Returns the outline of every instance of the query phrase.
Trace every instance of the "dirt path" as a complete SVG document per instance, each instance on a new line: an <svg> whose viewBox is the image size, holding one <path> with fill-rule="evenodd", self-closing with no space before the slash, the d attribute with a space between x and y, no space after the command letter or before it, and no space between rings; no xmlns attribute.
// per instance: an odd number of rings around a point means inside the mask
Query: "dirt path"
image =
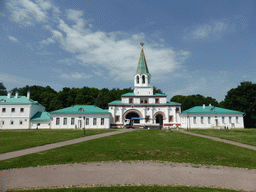
<svg viewBox="0 0 256 192"><path fill-rule="evenodd" d="M15 189L19 188L28 189L39 186L35 188L49 188L61 186L66 187L71 185L76 186L90 186L94 185L99 186L122 185L154 185L171 185L200 186L219 187L223 188L241 190L256 191L256 169L251 169L235 168L219 166L214 166L196 165L185 163L157 162L151 161L131 161L127 162L100 162L56 165L16 169L12 169L0 171L0 182L1 190Z"/></svg>
<svg viewBox="0 0 256 192"><path fill-rule="evenodd" d="M136 129L122 129L116 131L110 132L94 135L83 137L82 137L75 139L49 144L44 145L25 149L14 151L1 154L0 155L0 161L18 157L21 156L39 152L48 150L60 147L69 145L86 141L99 138L122 133L127 132L133 131Z"/></svg>

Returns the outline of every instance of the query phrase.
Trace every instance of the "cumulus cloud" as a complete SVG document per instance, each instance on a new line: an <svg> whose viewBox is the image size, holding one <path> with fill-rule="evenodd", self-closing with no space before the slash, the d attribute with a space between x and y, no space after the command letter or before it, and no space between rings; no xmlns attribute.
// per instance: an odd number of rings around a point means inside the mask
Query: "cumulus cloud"
<svg viewBox="0 0 256 192"><path fill-rule="evenodd" d="M11 41L15 42L19 42L18 39L12 36L8 36Z"/></svg>

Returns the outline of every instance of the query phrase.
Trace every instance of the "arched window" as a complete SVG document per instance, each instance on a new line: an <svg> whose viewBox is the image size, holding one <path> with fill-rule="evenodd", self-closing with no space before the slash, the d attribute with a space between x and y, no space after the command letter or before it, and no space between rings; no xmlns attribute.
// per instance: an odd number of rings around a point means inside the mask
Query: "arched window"
<svg viewBox="0 0 256 192"><path fill-rule="evenodd" d="M145 75L142 75L142 83L145 84Z"/></svg>
<svg viewBox="0 0 256 192"><path fill-rule="evenodd" d="M78 112L79 111L84 111L84 109L83 108L79 108Z"/></svg>
<svg viewBox="0 0 256 192"><path fill-rule="evenodd" d="M137 83L138 85L139 83L139 76L136 77Z"/></svg>

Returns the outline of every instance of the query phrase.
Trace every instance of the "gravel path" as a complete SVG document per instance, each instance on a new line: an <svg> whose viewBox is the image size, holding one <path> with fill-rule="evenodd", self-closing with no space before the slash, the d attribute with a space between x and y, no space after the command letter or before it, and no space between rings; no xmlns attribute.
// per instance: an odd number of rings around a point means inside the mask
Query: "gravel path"
<svg viewBox="0 0 256 192"><path fill-rule="evenodd" d="M256 169L251 169L235 168L219 166L214 166L196 165L185 163L157 162L151 161L135 161L123 162L98 162L88 163L66 164L46 166L4 170L0 172L0 178L1 186L0 190L20 189L24 189L39 188L65 187L74 186L93 186L128 185L174 185L218 187L230 189L253 191L256 191Z"/></svg>

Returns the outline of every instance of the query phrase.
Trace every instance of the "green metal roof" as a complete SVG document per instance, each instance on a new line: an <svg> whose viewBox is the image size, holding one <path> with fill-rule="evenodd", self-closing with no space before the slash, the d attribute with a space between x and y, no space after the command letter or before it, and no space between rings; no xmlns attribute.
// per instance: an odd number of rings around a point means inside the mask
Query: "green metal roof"
<svg viewBox="0 0 256 192"><path fill-rule="evenodd" d="M31 119L31 121L50 121L50 114L47 112L37 112Z"/></svg>
<svg viewBox="0 0 256 192"><path fill-rule="evenodd" d="M150 103L144 104L146 103L142 104L128 103L122 103L122 101L120 100L116 100L111 102L107 105L182 105L179 103L174 102L160 103Z"/></svg>
<svg viewBox="0 0 256 192"><path fill-rule="evenodd" d="M209 106L205 106L205 109L203 109L203 106L195 106L195 107L188 109L182 112L181 114L192 113L214 113L212 114L217 113L239 113L243 114L243 112L236 111L228 109L220 108L221 107Z"/></svg>
<svg viewBox="0 0 256 192"><path fill-rule="evenodd" d="M11 96L10 98L7 98L7 96L0 96L0 105L11 104L31 104L42 105L37 102L39 101L35 101L31 99L27 99L27 97L25 96L18 96L18 98L15 98L15 96Z"/></svg>
<svg viewBox="0 0 256 192"><path fill-rule="evenodd" d="M136 73L137 74L145 74L150 75L149 72L146 61L143 49L142 47L141 52L137 68Z"/></svg>
<svg viewBox="0 0 256 192"><path fill-rule="evenodd" d="M127 94L123 94L122 97L125 96L143 96L141 97L146 96L151 96L153 95L136 95L133 93L125 93ZM153 96L167 96L165 94L155 93Z"/></svg>
<svg viewBox="0 0 256 192"><path fill-rule="evenodd" d="M51 113L79 113L83 114L88 113L109 113L109 111L108 110L104 110L100 108L95 106L96 105L76 105L69 107L50 112Z"/></svg>

